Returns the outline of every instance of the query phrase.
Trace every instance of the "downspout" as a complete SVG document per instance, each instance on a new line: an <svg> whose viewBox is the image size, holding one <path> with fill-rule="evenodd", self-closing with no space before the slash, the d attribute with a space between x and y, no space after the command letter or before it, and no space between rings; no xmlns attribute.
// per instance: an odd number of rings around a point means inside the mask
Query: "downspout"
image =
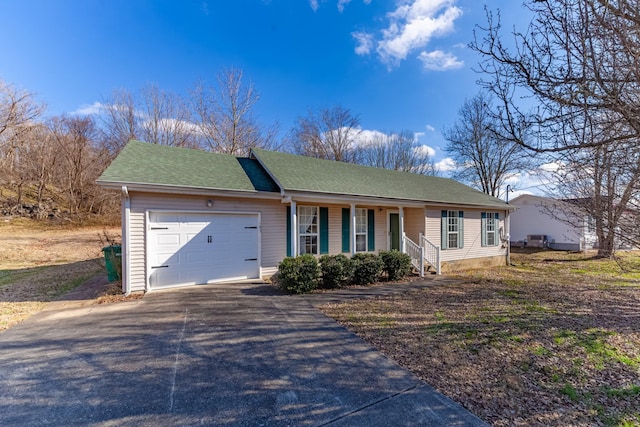
<svg viewBox="0 0 640 427"><path fill-rule="evenodd" d="M511 211L507 209L506 214L506 218L505 222L506 234L505 238L507 247L507 266L511 266L510 255L510 219Z"/></svg>
<svg viewBox="0 0 640 427"><path fill-rule="evenodd" d="M122 254L121 258L123 275L122 280L122 286L125 297L131 294L130 272L131 261L130 252L130 199L127 187L123 185L121 191L122 193L122 227L123 233L122 240L122 246L121 250Z"/></svg>

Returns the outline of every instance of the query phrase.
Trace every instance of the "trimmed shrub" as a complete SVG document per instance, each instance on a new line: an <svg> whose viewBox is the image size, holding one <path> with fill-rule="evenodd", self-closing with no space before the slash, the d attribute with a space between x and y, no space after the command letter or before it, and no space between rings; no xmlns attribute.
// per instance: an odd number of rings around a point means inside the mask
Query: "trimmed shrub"
<svg viewBox="0 0 640 427"><path fill-rule="evenodd" d="M411 258L408 254L402 253L397 250L392 250L390 251L380 251L379 255L384 265L384 270L387 274L388 280L392 281L399 280L406 276L410 273L412 265L411 262Z"/></svg>
<svg viewBox="0 0 640 427"><path fill-rule="evenodd" d="M356 253L351 259L354 266L353 283L360 285L367 285L376 282L380 277L382 273L384 265L380 257L375 254L367 253Z"/></svg>
<svg viewBox="0 0 640 427"><path fill-rule="evenodd" d="M278 265L279 275L278 280L280 288L287 292L300 294L310 292L316 289L318 286L320 274L320 268L317 259L312 255L306 254L295 257L287 257Z"/></svg>
<svg viewBox="0 0 640 427"><path fill-rule="evenodd" d="M337 288L342 287L350 283L352 279L354 270L352 261L344 255L340 254L336 255L325 255L320 258L320 263L322 275L323 287L328 288Z"/></svg>

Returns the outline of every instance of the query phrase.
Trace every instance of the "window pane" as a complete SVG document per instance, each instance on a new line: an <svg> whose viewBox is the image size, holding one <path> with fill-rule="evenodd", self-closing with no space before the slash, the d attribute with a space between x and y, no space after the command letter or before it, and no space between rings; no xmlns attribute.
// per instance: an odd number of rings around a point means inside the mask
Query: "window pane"
<svg viewBox="0 0 640 427"><path fill-rule="evenodd" d="M456 233L449 233L448 239L449 243L448 247L451 248L457 248L458 246L458 234Z"/></svg>
<svg viewBox="0 0 640 427"><path fill-rule="evenodd" d="M367 210L362 208L357 208L356 211L356 233L366 233L367 229Z"/></svg>
<svg viewBox="0 0 640 427"><path fill-rule="evenodd" d="M366 235L357 235L356 238L356 251L358 252L362 252L367 250L366 242Z"/></svg>
<svg viewBox="0 0 640 427"><path fill-rule="evenodd" d="M488 232L487 235L487 245L490 246L495 246L495 232Z"/></svg>
<svg viewBox="0 0 640 427"><path fill-rule="evenodd" d="M317 241L317 236L300 236L299 241L300 248L299 249L300 254L318 254Z"/></svg>

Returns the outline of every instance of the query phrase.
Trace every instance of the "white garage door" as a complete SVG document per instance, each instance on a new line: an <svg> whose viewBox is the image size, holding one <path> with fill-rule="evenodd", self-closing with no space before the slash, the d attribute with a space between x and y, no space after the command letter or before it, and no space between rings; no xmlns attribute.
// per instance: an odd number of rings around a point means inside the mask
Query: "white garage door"
<svg viewBox="0 0 640 427"><path fill-rule="evenodd" d="M259 278L259 216L255 214L196 214L151 212L148 231L149 253L149 286L153 289L255 278Z"/></svg>

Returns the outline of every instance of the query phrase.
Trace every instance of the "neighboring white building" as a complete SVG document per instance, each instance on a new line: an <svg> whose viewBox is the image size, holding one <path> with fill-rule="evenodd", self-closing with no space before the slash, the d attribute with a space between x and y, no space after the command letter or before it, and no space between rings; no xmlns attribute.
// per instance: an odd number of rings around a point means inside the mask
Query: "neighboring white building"
<svg viewBox="0 0 640 427"><path fill-rule="evenodd" d="M511 245L519 246L546 247L559 250L584 250L594 248L597 242L592 218L578 214L570 214L572 206L569 202L555 199L531 195L522 195L509 202L518 209L510 215L510 225Z"/></svg>

